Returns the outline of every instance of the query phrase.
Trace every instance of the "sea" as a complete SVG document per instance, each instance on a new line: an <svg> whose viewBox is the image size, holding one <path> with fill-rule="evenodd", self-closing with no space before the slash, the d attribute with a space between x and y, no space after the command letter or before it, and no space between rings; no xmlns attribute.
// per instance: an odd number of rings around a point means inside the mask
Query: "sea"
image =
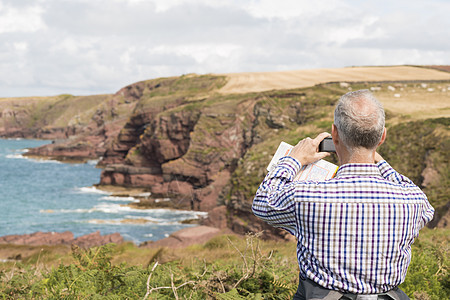
<svg viewBox="0 0 450 300"><path fill-rule="evenodd" d="M195 225L182 224L183 220L199 218L206 213L189 211L164 209L135 209L126 205L139 200L132 197L116 197L93 186L100 181L101 169L96 167L97 161L90 161L86 163L77 164L41 159L32 159L23 155L28 149L49 143L49 141L22 139L0 139L0 236L15 234L28 234L40 231L45 232L58 232L71 231L76 237L99 231L103 235L117 232L121 234L125 240L139 244L145 241L153 241L168 237L172 232Z"/></svg>

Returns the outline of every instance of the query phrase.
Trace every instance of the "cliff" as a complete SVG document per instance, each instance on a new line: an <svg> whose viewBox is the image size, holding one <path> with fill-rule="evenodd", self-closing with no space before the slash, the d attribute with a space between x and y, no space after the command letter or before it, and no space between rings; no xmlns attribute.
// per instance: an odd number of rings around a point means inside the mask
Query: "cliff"
<svg viewBox="0 0 450 300"><path fill-rule="evenodd" d="M163 78L139 82L123 88L113 95L76 97L64 95L39 99L1 99L0 134L6 137L26 137L55 139L54 143L30 150L29 154L64 159L77 159L100 158L98 165L103 168L99 185L104 186L142 187L152 194L152 198L140 205L157 206L209 211L209 217L203 224L221 228L227 227L238 233L263 230L267 236L282 234L256 220L250 210L252 198L265 173L265 168L281 139L294 145L302 137L314 136L323 131L328 131L332 123L334 105L341 95L351 89L370 88L385 105L387 112L388 140L379 151L394 167L408 176L424 189L437 211L433 226L448 219L448 199L449 181L448 156L450 152L448 101L450 97L450 81L433 81L326 83L302 88L233 94L218 92L227 82L226 76L198 75L188 75L179 77Z"/></svg>
<svg viewBox="0 0 450 300"><path fill-rule="evenodd" d="M0 136L10 138L32 138L53 140L53 144L30 150L29 155L44 156L62 160L78 160L98 158L103 154L128 119L129 115L136 105L136 101L130 101L116 95L73 96L68 94L51 97L9 98L0 98Z"/></svg>

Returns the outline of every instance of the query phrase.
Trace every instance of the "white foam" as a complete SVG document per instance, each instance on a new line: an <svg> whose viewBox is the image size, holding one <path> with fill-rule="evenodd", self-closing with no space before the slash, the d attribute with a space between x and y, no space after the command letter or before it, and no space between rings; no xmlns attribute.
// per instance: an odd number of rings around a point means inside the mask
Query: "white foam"
<svg viewBox="0 0 450 300"><path fill-rule="evenodd" d="M170 220L158 218L156 218L148 216L136 216L129 215L125 216L125 219L130 220L144 220L149 222L150 223L158 224L163 225L171 225L180 224L180 222L178 222L182 220Z"/></svg>
<svg viewBox="0 0 450 300"><path fill-rule="evenodd" d="M121 222L121 220L113 219L109 220L99 219L94 219L86 221L85 221L86 223L93 224L98 224L115 225L124 225Z"/></svg>
<svg viewBox="0 0 450 300"><path fill-rule="evenodd" d="M31 158L24 157L24 158L28 159L33 162L38 163L47 163L58 164L62 164L62 162L55 160L47 159Z"/></svg>
<svg viewBox="0 0 450 300"><path fill-rule="evenodd" d="M164 226L165 225L178 225L181 223L175 222L168 223L160 222L150 222L152 221L144 222L138 222L140 221L133 222L129 220L131 219L91 219L93 220L84 221L84 223L94 224L107 225L119 225L124 226L128 225L137 226L148 226L149 224L154 225Z"/></svg>
<svg viewBox="0 0 450 300"><path fill-rule="evenodd" d="M21 154L9 154L5 156L7 157L5 158L14 159L28 159Z"/></svg>
<svg viewBox="0 0 450 300"><path fill-rule="evenodd" d="M138 209L116 203L106 202L102 202L92 208L64 209L41 209L39 213L48 214L50 213L55 214L81 214L102 213L112 215L120 215L120 219L111 220L91 221L90 222L95 222L105 224L120 224L127 225L127 223L122 223L122 219L133 220L145 220L151 223L161 225L179 225L183 220L198 219L207 215L206 212L180 210L160 209ZM139 222L130 224L139 225ZM144 226L147 223L143 223Z"/></svg>
<svg viewBox="0 0 450 300"><path fill-rule="evenodd" d="M76 188L76 191L80 193L98 194L109 195L112 193L104 191L96 188L97 187L92 186L90 187L86 187Z"/></svg>
<svg viewBox="0 0 450 300"><path fill-rule="evenodd" d="M101 203L100 204L95 206L94 209L96 211L107 213L111 213L113 214L129 212L136 211L140 211L136 209L133 209L127 206L123 206L119 204Z"/></svg>
<svg viewBox="0 0 450 300"><path fill-rule="evenodd" d="M138 195L138 196L147 198L151 196L151 192L145 192Z"/></svg>
<svg viewBox="0 0 450 300"><path fill-rule="evenodd" d="M92 208L90 209L64 209L56 210L42 209L41 208L40 213L71 213L69 214L76 213L91 213L96 211L96 210Z"/></svg>
<svg viewBox="0 0 450 300"><path fill-rule="evenodd" d="M176 222L159 222L151 221L146 218L126 218L122 219L93 219L86 221L82 221L85 223L94 224L115 225L123 225L144 226L148 226L149 224L154 225L164 226L167 225L179 225L182 223ZM133 220L137 220L134 223ZM144 222L140 221L144 219Z"/></svg>
<svg viewBox="0 0 450 300"><path fill-rule="evenodd" d="M130 219L135 218L140 218L159 223L166 222L170 223L190 219L197 219L201 217L207 216L207 212L190 211L182 210L158 209L142 209L134 208L124 205L113 203L108 203L100 203L93 208L92 210L97 212L101 212L111 214L126 214L126 218Z"/></svg>
<svg viewBox="0 0 450 300"><path fill-rule="evenodd" d="M17 151L17 153L11 154L6 155L5 157L11 159L24 159L32 162L39 163L52 163L61 164L61 162L60 161L42 158L30 157L23 156L22 154L28 152L28 149L24 149L20 151Z"/></svg>
<svg viewBox="0 0 450 300"><path fill-rule="evenodd" d="M139 200L133 197L127 197L109 196L103 196L105 197L101 197L100 200L111 201L117 201L134 202L139 202Z"/></svg>
<svg viewBox="0 0 450 300"><path fill-rule="evenodd" d="M171 200L171 198L164 198L162 199L155 199L155 203L166 202L172 201Z"/></svg>

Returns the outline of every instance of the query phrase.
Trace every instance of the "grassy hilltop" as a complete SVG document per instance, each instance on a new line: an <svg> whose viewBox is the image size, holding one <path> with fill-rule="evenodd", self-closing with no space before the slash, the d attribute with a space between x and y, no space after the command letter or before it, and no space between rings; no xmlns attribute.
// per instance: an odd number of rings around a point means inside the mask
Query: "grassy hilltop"
<svg viewBox="0 0 450 300"><path fill-rule="evenodd" d="M10 260L0 264L0 292L6 299L29 298L57 298L78 299L107 297L111 299L166 299L181 298L204 299L289 299L295 290L298 276L294 242L280 239L284 233L273 230L255 219L250 212L252 198L265 173L265 169L280 140L295 144L300 139L330 130L336 100L349 90L370 89L386 108L388 136L379 151L394 168L410 178L423 189L436 209L435 218L413 246L413 258L403 289L413 299L445 299L450 293L449 231L448 226L449 215L450 169L450 73L415 67L393 67L311 71L305 72L252 73L223 75L185 76L150 80L131 85L112 95L78 97L65 95L43 98L0 99L0 131L3 135L63 139L35 154L55 157L72 154L73 158L103 156L101 164L105 168L101 180L104 185L137 186L161 195L170 195L174 202L170 206L214 211L216 207L226 207L225 226L242 235L217 237L202 245L194 245L182 250L162 248L155 249L139 248L130 244L107 246L86 251L64 247L40 247L0 245L0 254ZM264 230L259 239L253 235ZM254 232L245 239L243 233ZM151 206L156 203L141 203Z"/></svg>

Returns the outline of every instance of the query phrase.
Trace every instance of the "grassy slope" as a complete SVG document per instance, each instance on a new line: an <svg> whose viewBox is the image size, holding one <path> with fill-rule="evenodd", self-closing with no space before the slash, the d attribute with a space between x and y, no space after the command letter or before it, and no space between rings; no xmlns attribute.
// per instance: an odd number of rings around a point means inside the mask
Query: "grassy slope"
<svg viewBox="0 0 450 300"><path fill-rule="evenodd" d="M0 98L0 109L4 111L7 110L12 110L16 112L15 116L0 118L0 125L9 127L18 126L24 129L38 130L39 129L64 128L68 126L81 125L86 125L90 122L92 117L102 104L111 98L111 95L76 96L68 95L58 95L60 96L45 97L9 98Z"/></svg>
<svg viewBox="0 0 450 300"><path fill-rule="evenodd" d="M138 248L132 244L113 245L84 251L73 247L72 254L68 247L39 247L27 246L28 256L22 256L23 263L7 262L0 265L0 293L4 299L24 299L39 298L96 299L104 296L110 299L142 299L149 292L149 299L174 299L176 294L180 298L199 299L245 299L262 299L291 299L298 282L298 269L295 254L296 244L292 242L261 241L254 234L244 238L233 236L219 236L204 244L191 246L182 250L162 248L156 249ZM413 299L428 299L437 300L444 299L450 292L450 285L448 248L450 234L449 230L433 230L427 229L422 231L420 236L413 246L413 257L406 280L400 287ZM0 251L5 252L9 247L10 255L14 256L26 247L2 246Z"/></svg>

